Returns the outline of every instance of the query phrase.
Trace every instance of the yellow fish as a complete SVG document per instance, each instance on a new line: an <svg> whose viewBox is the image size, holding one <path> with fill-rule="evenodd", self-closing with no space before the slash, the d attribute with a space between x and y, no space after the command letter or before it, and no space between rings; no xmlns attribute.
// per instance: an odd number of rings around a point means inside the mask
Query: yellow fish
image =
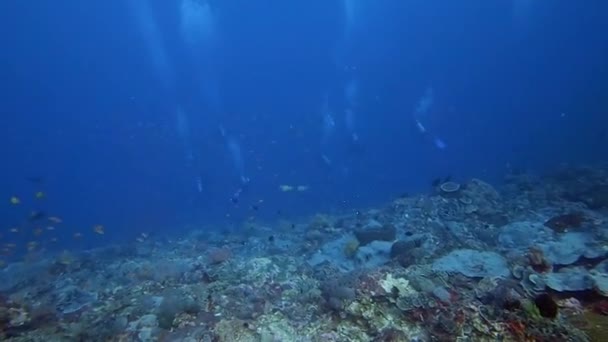
<svg viewBox="0 0 608 342"><path fill-rule="evenodd" d="M40 191L38 192L36 192L35 197L38 199L42 199L46 197L46 194L44 192Z"/></svg>
<svg viewBox="0 0 608 342"><path fill-rule="evenodd" d="M93 227L94 232L101 235L105 234L104 227L103 225L97 225Z"/></svg>
<svg viewBox="0 0 608 342"><path fill-rule="evenodd" d="M16 205L20 204L21 202L19 198L15 196L12 196L10 199L11 204Z"/></svg>
<svg viewBox="0 0 608 342"><path fill-rule="evenodd" d="M284 192L289 192L294 190L294 187L289 185L281 185L280 184L279 189Z"/></svg>
<svg viewBox="0 0 608 342"><path fill-rule="evenodd" d="M297 191L307 191L309 188L309 186L305 185L300 185L298 186L297 187Z"/></svg>

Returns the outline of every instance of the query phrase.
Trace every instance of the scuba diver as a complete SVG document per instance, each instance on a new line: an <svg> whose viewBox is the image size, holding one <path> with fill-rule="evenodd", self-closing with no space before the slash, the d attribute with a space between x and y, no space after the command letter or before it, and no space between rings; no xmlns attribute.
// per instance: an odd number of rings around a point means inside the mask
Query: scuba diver
<svg viewBox="0 0 608 342"><path fill-rule="evenodd" d="M432 87L428 87L425 93L418 103L412 115L415 125L418 130L426 139L431 141L435 146L437 148L441 150L445 149L447 145L443 140L433 133L427 129L427 127L422 123L428 118L428 113L433 104L434 100L434 91Z"/></svg>
<svg viewBox="0 0 608 342"><path fill-rule="evenodd" d="M250 182L250 178L245 175L244 168L244 162L242 157L241 150L240 146L236 138L227 135L226 131L222 125L219 126L220 133L225 140L228 149L231 156L232 161L240 179L240 185L231 197L230 201L235 204L238 204L241 195L247 188Z"/></svg>
<svg viewBox="0 0 608 342"><path fill-rule="evenodd" d="M247 188L250 182L250 178L242 178L241 180L241 184L237 190L234 193L230 199L231 202L235 205L239 203L239 200L241 195Z"/></svg>

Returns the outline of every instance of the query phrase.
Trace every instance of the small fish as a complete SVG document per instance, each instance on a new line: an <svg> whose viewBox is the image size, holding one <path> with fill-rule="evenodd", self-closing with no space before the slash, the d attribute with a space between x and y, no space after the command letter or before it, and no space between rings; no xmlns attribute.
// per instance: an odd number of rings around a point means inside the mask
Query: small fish
<svg viewBox="0 0 608 342"><path fill-rule="evenodd" d="M70 265L73 262L74 258L70 252L66 250L64 250L59 256L57 260L60 264L66 265Z"/></svg>
<svg viewBox="0 0 608 342"><path fill-rule="evenodd" d="M27 249L28 251L32 251L36 249L38 246L38 242L36 241L31 241L27 243Z"/></svg>
<svg viewBox="0 0 608 342"><path fill-rule="evenodd" d="M40 191L35 193L35 198L38 199L42 199L46 198L46 194L44 192Z"/></svg>
<svg viewBox="0 0 608 342"><path fill-rule="evenodd" d="M296 189L301 192L303 191L307 191L309 188L309 186L305 185L298 185Z"/></svg>
<svg viewBox="0 0 608 342"><path fill-rule="evenodd" d="M284 192L289 192L294 190L294 187L289 185L281 185L280 184L279 189Z"/></svg>
<svg viewBox="0 0 608 342"><path fill-rule="evenodd" d="M39 184L44 182L44 179L42 177L32 176L30 177L25 177L26 180L30 182L35 184Z"/></svg>
<svg viewBox="0 0 608 342"><path fill-rule="evenodd" d="M105 234L104 226L102 225L96 225L93 227L93 231L98 234L102 235Z"/></svg>
<svg viewBox="0 0 608 342"><path fill-rule="evenodd" d="M50 231L56 230L55 229L55 227L53 226L47 226L46 229Z"/></svg>
<svg viewBox="0 0 608 342"><path fill-rule="evenodd" d="M13 233L17 233L19 232L19 228L17 227L12 227L11 229L10 227L10 232Z"/></svg>
<svg viewBox="0 0 608 342"><path fill-rule="evenodd" d="M82 238L82 234L78 232L73 234L74 239L78 239Z"/></svg>
<svg viewBox="0 0 608 342"><path fill-rule="evenodd" d="M48 217L48 220L54 223L61 223L63 222L61 218L54 216L50 216L52 217Z"/></svg>
<svg viewBox="0 0 608 342"><path fill-rule="evenodd" d="M259 210L259 207L256 205L252 205L251 208L252 210L257 211Z"/></svg>
<svg viewBox="0 0 608 342"><path fill-rule="evenodd" d="M46 215L44 212L40 211L32 211L30 214L29 219L30 221L34 221L39 220L45 217Z"/></svg>
<svg viewBox="0 0 608 342"><path fill-rule="evenodd" d="M55 243L59 240L55 237L54 237L49 240L54 243Z"/></svg>
<svg viewBox="0 0 608 342"><path fill-rule="evenodd" d="M34 236L38 237L39 236L43 233L43 230L41 228L37 228L33 230L33 232Z"/></svg>
<svg viewBox="0 0 608 342"><path fill-rule="evenodd" d="M13 195L10 199L10 203L14 205L17 205L21 203L21 201L18 197L14 196Z"/></svg>

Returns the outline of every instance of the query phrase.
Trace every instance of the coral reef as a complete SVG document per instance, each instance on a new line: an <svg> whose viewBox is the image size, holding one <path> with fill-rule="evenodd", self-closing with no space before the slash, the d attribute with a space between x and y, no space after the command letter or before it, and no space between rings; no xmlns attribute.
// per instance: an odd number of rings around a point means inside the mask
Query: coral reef
<svg viewBox="0 0 608 342"><path fill-rule="evenodd" d="M576 168L538 177L523 174L509 175L500 189L475 178L467 182L436 184L436 193L401 197L383 207L334 215L319 215L293 223L284 218L276 223L247 223L246 229L228 234L208 228L170 239L152 238L84 252L62 252L30 261L7 263L0 271L0 339L10 341L355 341L604 341L608 336L608 237L607 188L608 170L600 168Z"/></svg>

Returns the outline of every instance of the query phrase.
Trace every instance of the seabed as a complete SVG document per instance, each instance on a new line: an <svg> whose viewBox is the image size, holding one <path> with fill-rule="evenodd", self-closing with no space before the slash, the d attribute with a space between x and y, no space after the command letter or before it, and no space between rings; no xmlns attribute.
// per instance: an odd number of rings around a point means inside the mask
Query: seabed
<svg viewBox="0 0 608 342"><path fill-rule="evenodd" d="M150 237L133 242L77 253L65 252L44 258L7 264L0 273L0 340L7 341L381 341L608 341L608 169L603 167L564 168L539 178L526 174L511 174L499 190L477 178L461 183L449 182L437 185L433 193L403 197L379 207L336 216L320 214L306 220L268 224L251 222L238 232L209 234L203 229L173 240Z"/></svg>

